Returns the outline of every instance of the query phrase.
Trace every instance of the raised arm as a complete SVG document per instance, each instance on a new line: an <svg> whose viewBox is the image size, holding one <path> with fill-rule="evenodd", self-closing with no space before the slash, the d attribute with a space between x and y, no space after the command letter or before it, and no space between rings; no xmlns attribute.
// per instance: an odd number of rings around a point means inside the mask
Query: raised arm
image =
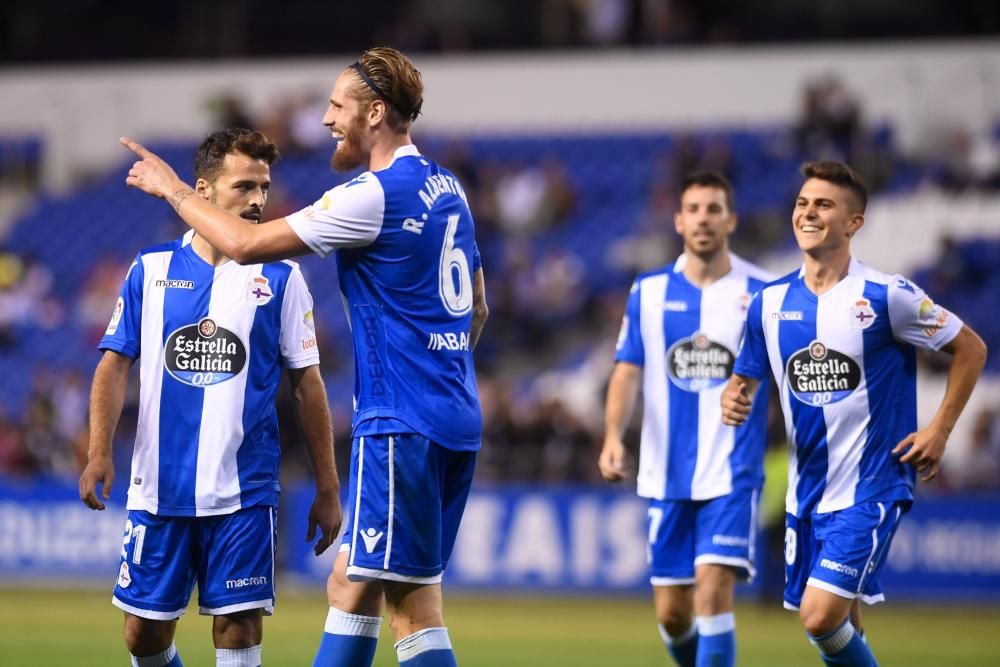
<svg viewBox="0 0 1000 667"><path fill-rule="evenodd" d="M79 480L79 492L81 500L91 509L104 511L105 505L97 496L97 485L102 484L101 498L108 501L115 473L112 457L112 439L123 408L128 379L128 373L134 360L128 356L111 350L106 350L95 371L90 394L88 462Z"/></svg>
<svg viewBox="0 0 1000 667"><path fill-rule="evenodd" d="M316 494L309 513L306 541L311 542L319 530L319 539L314 548L316 556L323 553L333 542L340 530L342 515L339 494L340 487L335 462L332 424L325 387L317 364L303 368L289 370L295 417L305 440L316 479Z"/></svg>
<svg viewBox="0 0 1000 667"><path fill-rule="evenodd" d="M624 432L631 417L638 391L642 370L639 366L626 362L619 361L615 366L609 382L605 411L605 437L598 463L602 476L609 481L619 481L625 477L625 447L623 441Z"/></svg>
<svg viewBox="0 0 1000 667"><path fill-rule="evenodd" d="M240 264L267 262L307 254L311 251L283 218L261 224L254 224L226 212L195 194L193 189L181 180L167 163L137 142L123 136L120 142L140 158L131 168L126 179L126 184L168 201L182 219L209 243Z"/></svg>
<svg viewBox="0 0 1000 667"><path fill-rule="evenodd" d="M909 435L892 450L895 455L905 452L899 461L912 465L926 482L936 477L948 439L971 394L986 361L987 349L980 337L968 326L964 325L954 339L940 348L952 355L945 395L929 426Z"/></svg>

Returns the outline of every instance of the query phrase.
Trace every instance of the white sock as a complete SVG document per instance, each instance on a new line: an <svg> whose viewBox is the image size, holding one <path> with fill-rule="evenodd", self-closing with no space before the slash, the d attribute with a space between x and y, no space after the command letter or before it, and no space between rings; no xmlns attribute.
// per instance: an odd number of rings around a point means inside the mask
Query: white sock
<svg viewBox="0 0 1000 667"><path fill-rule="evenodd" d="M163 667L169 663L177 654L176 645L172 643L167 649L160 653L151 656L139 657L131 654L131 661L132 667Z"/></svg>
<svg viewBox="0 0 1000 667"><path fill-rule="evenodd" d="M216 648L216 667L260 667L262 663L261 658L261 644L252 647L239 649L232 649Z"/></svg>
<svg viewBox="0 0 1000 667"><path fill-rule="evenodd" d="M329 634L366 637L378 639L382 622L382 617L373 617L348 613L330 606L324 631Z"/></svg>
<svg viewBox="0 0 1000 667"><path fill-rule="evenodd" d="M697 624L693 624L689 629L676 637L670 635L664 625L658 624L658 629L663 643L669 646L672 645L679 646L686 643L695 637L698 633L698 628Z"/></svg>
<svg viewBox="0 0 1000 667"><path fill-rule="evenodd" d="M734 613L730 612L711 616L696 616L695 620L699 635L705 636L718 635L734 631L735 627L735 618Z"/></svg>
<svg viewBox="0 0 1000 667"><path fill-rule="evenodd" d="M412 659L425 652L435 650L452 650L446 627L434 627L421 630L404 638L395 644L398 661L402 663Z"/></svg>

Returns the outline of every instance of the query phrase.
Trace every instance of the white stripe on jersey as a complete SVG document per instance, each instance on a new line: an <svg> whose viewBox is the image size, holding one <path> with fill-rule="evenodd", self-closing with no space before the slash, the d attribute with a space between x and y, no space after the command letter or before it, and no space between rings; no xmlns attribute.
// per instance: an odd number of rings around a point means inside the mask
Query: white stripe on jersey
<svg viewBox="0 0 1000 667"><path fill-rule="evenodd" d="M151 282L145 279L143 293L143 324L141 332L140 371L140 404L135 445L144 451L133 453L131 478L128 488L128 508L148 511L155 514L158 510L159 452L159 417L164 369L161 347L163 343L163 307L165 290L151 288ZM142 255L144 275L166 275L172 255L171 251Z"/></svg>
<svg viewBox="0 0 1000 667"><path fill-rule="evenodd" d="M828 443L838 443L833 447L828 447L828 467L825 489L815 512L824 513L854 505L855 493L859 478L861 457L867 442L867 426L870 420L864 350L863 330L844 327L843 322L853 303L864 297L865 281L861 276L849 275L835 288L818 297L816 319L817 339L854 359L861 369L860 384L848 397L838 402L822 406Z"/></svg>
<svg viewBox="0 0 1000 667"><path fill-rule="evenodd" d="M230 380L205 387L197 457L196 493L197 516L208 516L231 513L240 507L240 489L237 453L244 438L243 416L249 367ZM226 322L229 329L242 340L245 349L251 350L249 341L256 311L246 298L248 280L262 275L263 265L251 265L248 271L231 269L238 268L227 263L215 269L208 316L216 322Z"/></svg>
<svg viewBox="0 0 1000 667"><path fill-rule="evenodd" d="M643 376L644 404L658 409L645 409L643 414L638 477L638 495L646 497L663 499L669 458L668 425L666 421L669 411L668 377L666 367L663 316L668 275L662 274L643 280L641 290L641 315L640 320L641 332L644 348L651 350L661 350L659 354L646 355Z"/></svg>

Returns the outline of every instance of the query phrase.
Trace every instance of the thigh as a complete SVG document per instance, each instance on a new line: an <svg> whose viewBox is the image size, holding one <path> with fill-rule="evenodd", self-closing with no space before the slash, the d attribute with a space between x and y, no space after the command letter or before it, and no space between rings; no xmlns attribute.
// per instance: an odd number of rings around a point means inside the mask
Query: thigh
<svg viewBox="0 0 1000 667"><path fill-rule="evenodd" d="M200 553L198 576L199 588L199 610L201 614L219 616L261 608L265 614L272 614L274 604L274 574L277 526L275 507L259 505L220 516L198 518Z"/></svg>
<svg viewBox="0 0 1000 667"><path fill-rule="evenodd" d="M179 618L185 611L195 579L195 548L196 534L192 519L187 517L160 517L144 511L132 510L127 514L117 580L113 595L113 603L133 616L156 621L169 621Z"/></svg>
<svg viewBox="0 0 1000 667"><path fill-rule="evenodd" d="M857 598L871 605L885 599L877 580L885 563L891 541L899 522L903 508L900 503L888 502L866 502L830 514L816 529L816 536L822 547L814 560L807 584L850 600Z"/></svg>
<svg viewBox="0 0 1000 667"><path fill-rule="evenodd" d="M694 553L694 543L696 510L694 502L686 500L661 500L651 499L648 511L648 560L650 564L650 582L654 587L671 586L686 586L695 584Z"/></svg>
<svg viewBox="0 0 1000 667"><path fill-rule="evenodd" d="M754 567L758 496L757 490L747 490L733 493L697 503L697 513L695 521L695 565L721 565L733 568L741 579L750 580L756 574Z"/></svg>

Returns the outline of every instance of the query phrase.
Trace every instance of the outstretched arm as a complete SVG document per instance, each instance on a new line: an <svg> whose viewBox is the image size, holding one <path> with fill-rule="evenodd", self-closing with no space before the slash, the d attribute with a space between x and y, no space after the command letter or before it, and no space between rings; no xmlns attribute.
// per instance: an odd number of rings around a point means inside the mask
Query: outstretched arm
<svg viewBox="0 0 1000 667"><path fill-rule="evenodd" d="M744 423L750 415L754 395L759 385L759 381L750 377L733 374L730 379L722 395L721 403L722 411L722 420L725 425L738 426Z"/></svg>
<svg viewBox="0 0 1000 667"><path fill-rule="evenodd" d="M608 481L619 481L625 477L625 449L623 441L624 431L631 416L637 394L642 370L639 366L626 362L618 362L615 366L609 382L605 413L605 437L598 464L602 476Z"/></svg>
<svg viewBox="0 0 1000 667"><path fill-rule="evenodd" d="M91 509L104 510L106 505L97 496L97 485L102 484L101 498L108 501L115 473L112 457L112 438L123 408L129 372L134 359L111 350L106 350L95 371L90 396L88 462L79 480L79 494L82 501Z"/></svg>
<svg viewBox="0 0 1000 667"><path fill-rule="evenodd" d="M921 475L921 479L928 481L936 477L948 439L975 386L986 360L987 348L979 336L965 324L954 339L941 348L952 355L944 398L929 426L909 435L893 449L893 454L904 453L899 462L911 464Z"/></svg>
<svg viewBox="0 0 1000 667"><path fill-rule="evenodd" d="M315 554L319 555L330 546L340 530L342 515L339 494L339 481L335 464L332 425L326 393L318 364L289 371L295 417L305 440L316 479L316 495L310 510L306 539L307 543L315 538L318 528L319 540L315 546Z"/></svg>
<svg viewBox="0 0 1000 667"><path fill-rule="evenodd" d="M120 142L140 158L129 171L126 184L168 201L182 219L209 243L240 264L247 264L271 261L307 254L311 251L283 218L264 224L253 224L221 209L195 194L193 189L181 180L167 163L137 142L123 136Z"/></svg>

